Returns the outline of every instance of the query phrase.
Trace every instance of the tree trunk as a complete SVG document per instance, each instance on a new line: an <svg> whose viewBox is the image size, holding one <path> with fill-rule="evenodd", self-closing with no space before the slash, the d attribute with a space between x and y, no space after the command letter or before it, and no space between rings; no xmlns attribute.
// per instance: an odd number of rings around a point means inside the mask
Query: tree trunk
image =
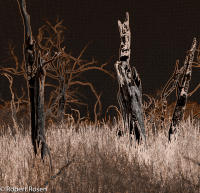
<svg viewBox="0 0 200 193"><path fill-rule="evenodd" d="M59 85L60 89L59 93L60 95L59 102L58 115L61 120L63 120L65 112L66 95L66 91L65 78L63 76L60 76L59 79Z"/></svg>
<svg viewBox="0 0 200 193"><path fill-rule="evenodd" d="M30 22L30 17L26 9L26 4L25 0L18 0L18 2L22 17L24 25L24 58L26 70L29 92L30 107L31 117L31 137L35 155L37 154L38 148L41 141L42 146L41 147L41 156L43 160L43 158L45 154L46 145L45 138L45 127L44 104L44 93L45 71L45 66L46 62L41 59L40 52L38 54L38 61L36 61L35 41L33 40L31 27Z"/></svg>
<svg viewBox="0 0 200 193"><path fill-rule="evenodd" d="M129 16L127 12L126 14L126 21L122 24L119 20L118 23L121 40L120 51L119 61L116 62L115 66L117 73L118 78L119 86L118 100L123 118L124 126L126 130L129 130L130 134L134 133L135 137L139 144L140 136L141 136L145 139L145 135L144 118L142 106L142 92L141 81L137 72L135 68L133 66L132 70L129 63L130 59L130 54L131 50L130 49L131 35L129 25Z"/></svg>
<svg viewBox="0 0 200 193"><path fill-rule="evenodd" d="M26 4L25 0L18 0L18 2L21 14L23 20L24 28L24 58L26 70L27 79L28 83L29 93L30 106L31 116L31 134L32 142L34 150L34 153L37 154L36 140L37 136L36 124L35 109L35 62L36 58L35 49L35 41L33 40L31 27L30 22L30 16L27 12L26 8Z"/></svg>
<svg viewBox="0 0 200 193"><path fill-rule="evenodd" d="M28 81L29 93L30 108L31 118L31 137L34 150L35 156L37 153L36 143L35 139L37 138L37 132L35 124L36 123L35 110L35 78L36 77L32 78Z"/></svg>
<svg viewBox="0 0 200 193"><path fill-rule="evenodd" d="M188 55L186 57L184 64L184 70L182 80L179 86L178 87L178 96L175 108L173 114L172 120L169 131L169 141L171 141L171 135L176 132L176 128L182 119L183 117L187 101L188 95L189 84L191 79L192 73L192 65L194 57L195 49L196 51L196 47L197 41L196 43L196 38L194 38L193 41L191 48L189 51Z"/></svg>
<svg viewBox="0 0 200 193"><path fill-rule="evenodd" d="M44 103L44 91L45 77L46 73L44 68L43 67L43 62L39 53L38 62L38 66L35 81L35 101L36 109L35 107L36 123L36 128L37 134L35 138L36 141L37 139L37 146L39 147L41 141L41 154L42 160L45 155L46 148L45 129L45 122Z"/></svg>

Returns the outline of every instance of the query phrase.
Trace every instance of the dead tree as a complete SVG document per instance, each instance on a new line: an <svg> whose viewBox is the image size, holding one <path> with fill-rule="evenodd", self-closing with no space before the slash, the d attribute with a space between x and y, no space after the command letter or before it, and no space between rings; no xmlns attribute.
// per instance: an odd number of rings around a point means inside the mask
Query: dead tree
<svg viewBox="0 0 200 193"><path fill-rule="evenodd" d="M161 104L162 108L161 113L161 128L165 128L165 119L167 108L167 98L178 86L179 81L182 74L183 74L184 68L185 67L181 67L179 70L179 60L176 60L175 68L173 73L169 80L167 82L162 91L161 96ZM177 93L176 91L176 95L177 97Z"/></svg>
<svg viewBox="0 0 200 193"><path fill-rule="evenodd" d="M107 63L103 64L99 66L97 61L93 60L89 61L82 59L82 57L89 44L84 47L77 58L73 56L69 53L65 52L62 46L64 39L63 33L66 28L62 25L62 21L59 21L54 25L47 21L46 20L46 24L39 28L39 32L37 38L37 42L39 46L44 52L47 51L52 52L50 51L55 50L58 52L62 52L62 56L58 57L58 58L48 65L47 72L47 77L51 79L58 84L47 83L44 85L54 88L50 95L50 99L47 105L47 109L45 113L47 118L57 121L63 120L67 117L72 115L66 114L69 109L74 112L78 112L73 108L71 104L76 105L84 105L87 109L87 104L80 100L76 89L80 86L88 86L95 96L98 102L98 104L94 107L100 107L100 101L95 89L91 82L83 82L79 80L82 73L91 70L96 70L101 71L109 75L113 78L115 77L104 68ZM81 120L84 118L86 117L82 117Z"/></svg>
<svg viewBox="0 0 200 193"><path fill-rule="evenodd" d="M43 158L45 154L46 147L45 130L45 125L44 106L44 92L45 74L46 74L44 66L43 67L44 62L41 57L39 52L39 54L37 64L37 70L35 76L35 91L34 89L35 94L34 99L35 97L35 122L36 120L35 127L35 138L37 142L37 146L39 147L39 146L40 140L42 145L41 148L41 157ZM37 148L36 151L35 153L37 153Z"/></svg>
<svg viewBox="0 0 200 193"><path fill-rule="evenodd" d="M41 156L43 160L46 151L50 154L49 149L46 143L45 136L45 126L44 105L44 92L45 72L45 68L47 64L53 61L60 53L57 53L49 59L49 53L43 56L41 56L39 49L36 49L36 43L33 37L30 22L30 17L26 9L26 4L25 0L18 0L19 7L23 21L24 27L24 57L26 72L27 83L29 91L29 96L31 116L31 137L35 155L36 155L41 143ZM51 156L50 161L51 163Z"/></svg>
<svg viewBox="0 0 200 193"><path fill-rule="evenodd" d="M173 114L172 120L169 131L169 141L171 141L171 135L175 133L176 131L176 129L183 117L186 106L188 95L188 91L191 78L192 74L192 65L196 48L197 42L195 37L193 40L193 42L191 48L188 53L185 59L183 69L183 73L181 81L177 86L177 100L175 108Z"/></svg>
<svg viewBox="0 0 200 193"><path fill-rule="evenodd" d="M122 23L118 19L118 25L120 34L121 42L119 53L119 61L116 62L115 66L119 85L118 100L123 118L124 125L125 129L129 131L131 135L132 134L134 133L135 137L139 144L140 139L141 135L145 140L145 132L144 119L142 103L142 90L141 81L137 72L135 68L130 66L130 56L131 48L130 50L131 39L131 35L129 25L129 15L127 11L126 15L126 19L124 23Z"/></svg>
<svg viewBox="0 0 200 193"><path fill-rule="evenodd" d="M31 116L31 128L32 142L34 149L35 154L37 153L36 144L36 133L37 133L35 129L36 129L35 122L36 117L35 116L35 103L34 99L35 93L34 87L35 87L35 62L36 57L35 48L35 42L33 39L32 32L30 24L30 17L28 13L27 13L25 0L18 0L18 2L21 14L23 20L24 28L24 57L27 79L28 83L29 95L30 106Z"/></svg>

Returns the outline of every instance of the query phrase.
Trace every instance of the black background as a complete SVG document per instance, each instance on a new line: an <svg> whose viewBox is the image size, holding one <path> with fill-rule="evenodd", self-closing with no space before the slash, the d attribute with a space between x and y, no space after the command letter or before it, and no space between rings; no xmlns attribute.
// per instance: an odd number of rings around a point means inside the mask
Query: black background
<svg viewBox="0 0 200 193"><path fill-rule="evenodd" d="M64 20L64 24L67 28L65 42L67 50L72 52L72 55L77 56L85 45L92 40L92 42L85 53L84 58L88 59L94 57L101 64L109 61L107 69L114 71L113 65L118 58L119 43L120 43L117 21L119 18L122 22L125 17L125 12L128 11L130 16L130 23L132 38L132 42L131 47L132 51L131 56L131 64L136 66L142 80L143 88L143 92L149 94L155 94L166 82L173 72L174 66L176 59L180 59L180 64L182 65L185 57L185 53L190 47L194 36L200 41L200 2L196 1L183 0L165 1L155 0L143 1L139 0L135 1L131 0L103 0L99 1L93 0L74 0L70 1L64 0L27 0L27 6L31 19L33 35L37 35L37 29L42 25L46 19L55 24L57 17ZM6 60L8 56L8 42L15 44L17 56L22 57L23 29L21 16L19 12L18 5L16 0L0 0L0 65L6 65ZM98 93L102 92L102 100L105 107L111 104L117 104L116 95L118 87L116 79L115 81L101 73L91 72L85 76L85 80L92 80L98 91ZM0 81L1 85L0 92L0 97L5 98L8 94L8 84L6 79L1 77ZM191 91L200 81L200 69L194 69L191 85ZM200 103L200 89L191 99Z"/></svg>

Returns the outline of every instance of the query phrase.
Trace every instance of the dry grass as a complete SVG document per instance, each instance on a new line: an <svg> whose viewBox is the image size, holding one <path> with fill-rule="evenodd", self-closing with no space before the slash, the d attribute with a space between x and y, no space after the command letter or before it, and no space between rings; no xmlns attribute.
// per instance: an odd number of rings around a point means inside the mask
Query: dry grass
<svg viewBox="0 0 200 193"><path fill-rule="evenodd" d="M106 124L97 126L82 123L79 127L79 132L75 128L73 124L61 124L59 127L54 125L47 130L47 142L51 150L54 168L52 174L49 174L48 157L43 164L38 157L34 158L29 132L22 134L18 132L15 139L9 133L0 137L1 156L0 157L0 187L6 186L21 187L31 186L34 187L44 187L44 183L48 181L47 192L58 193L69 192L86 193L142 193L173 192L175 193L200 192L200 156L199 152L200 146L200 123L194 123L188 119L179 127L180 132L176 140L169 144L167 140L167 132L159 130L156 136L152 135L151 130L147 131L147 148L143 144L139 146L133 143L130 147L128 135L120 138L116 137L116 126L110 127ZM56 174L60 171L61 172L53 178L49 177ZM63 166L67 166L61 170Z"/></svg>

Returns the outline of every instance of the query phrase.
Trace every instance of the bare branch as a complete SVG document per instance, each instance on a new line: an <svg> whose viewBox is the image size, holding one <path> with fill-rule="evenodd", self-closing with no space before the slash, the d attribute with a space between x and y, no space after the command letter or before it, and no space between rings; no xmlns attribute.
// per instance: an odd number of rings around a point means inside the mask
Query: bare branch
<svg viewBox="0 0 200 193"><path fill-rule="evenodd" d="M188 97L192 96L200 87L200 82L195 88L195 89L188 94Z"/></svg>

